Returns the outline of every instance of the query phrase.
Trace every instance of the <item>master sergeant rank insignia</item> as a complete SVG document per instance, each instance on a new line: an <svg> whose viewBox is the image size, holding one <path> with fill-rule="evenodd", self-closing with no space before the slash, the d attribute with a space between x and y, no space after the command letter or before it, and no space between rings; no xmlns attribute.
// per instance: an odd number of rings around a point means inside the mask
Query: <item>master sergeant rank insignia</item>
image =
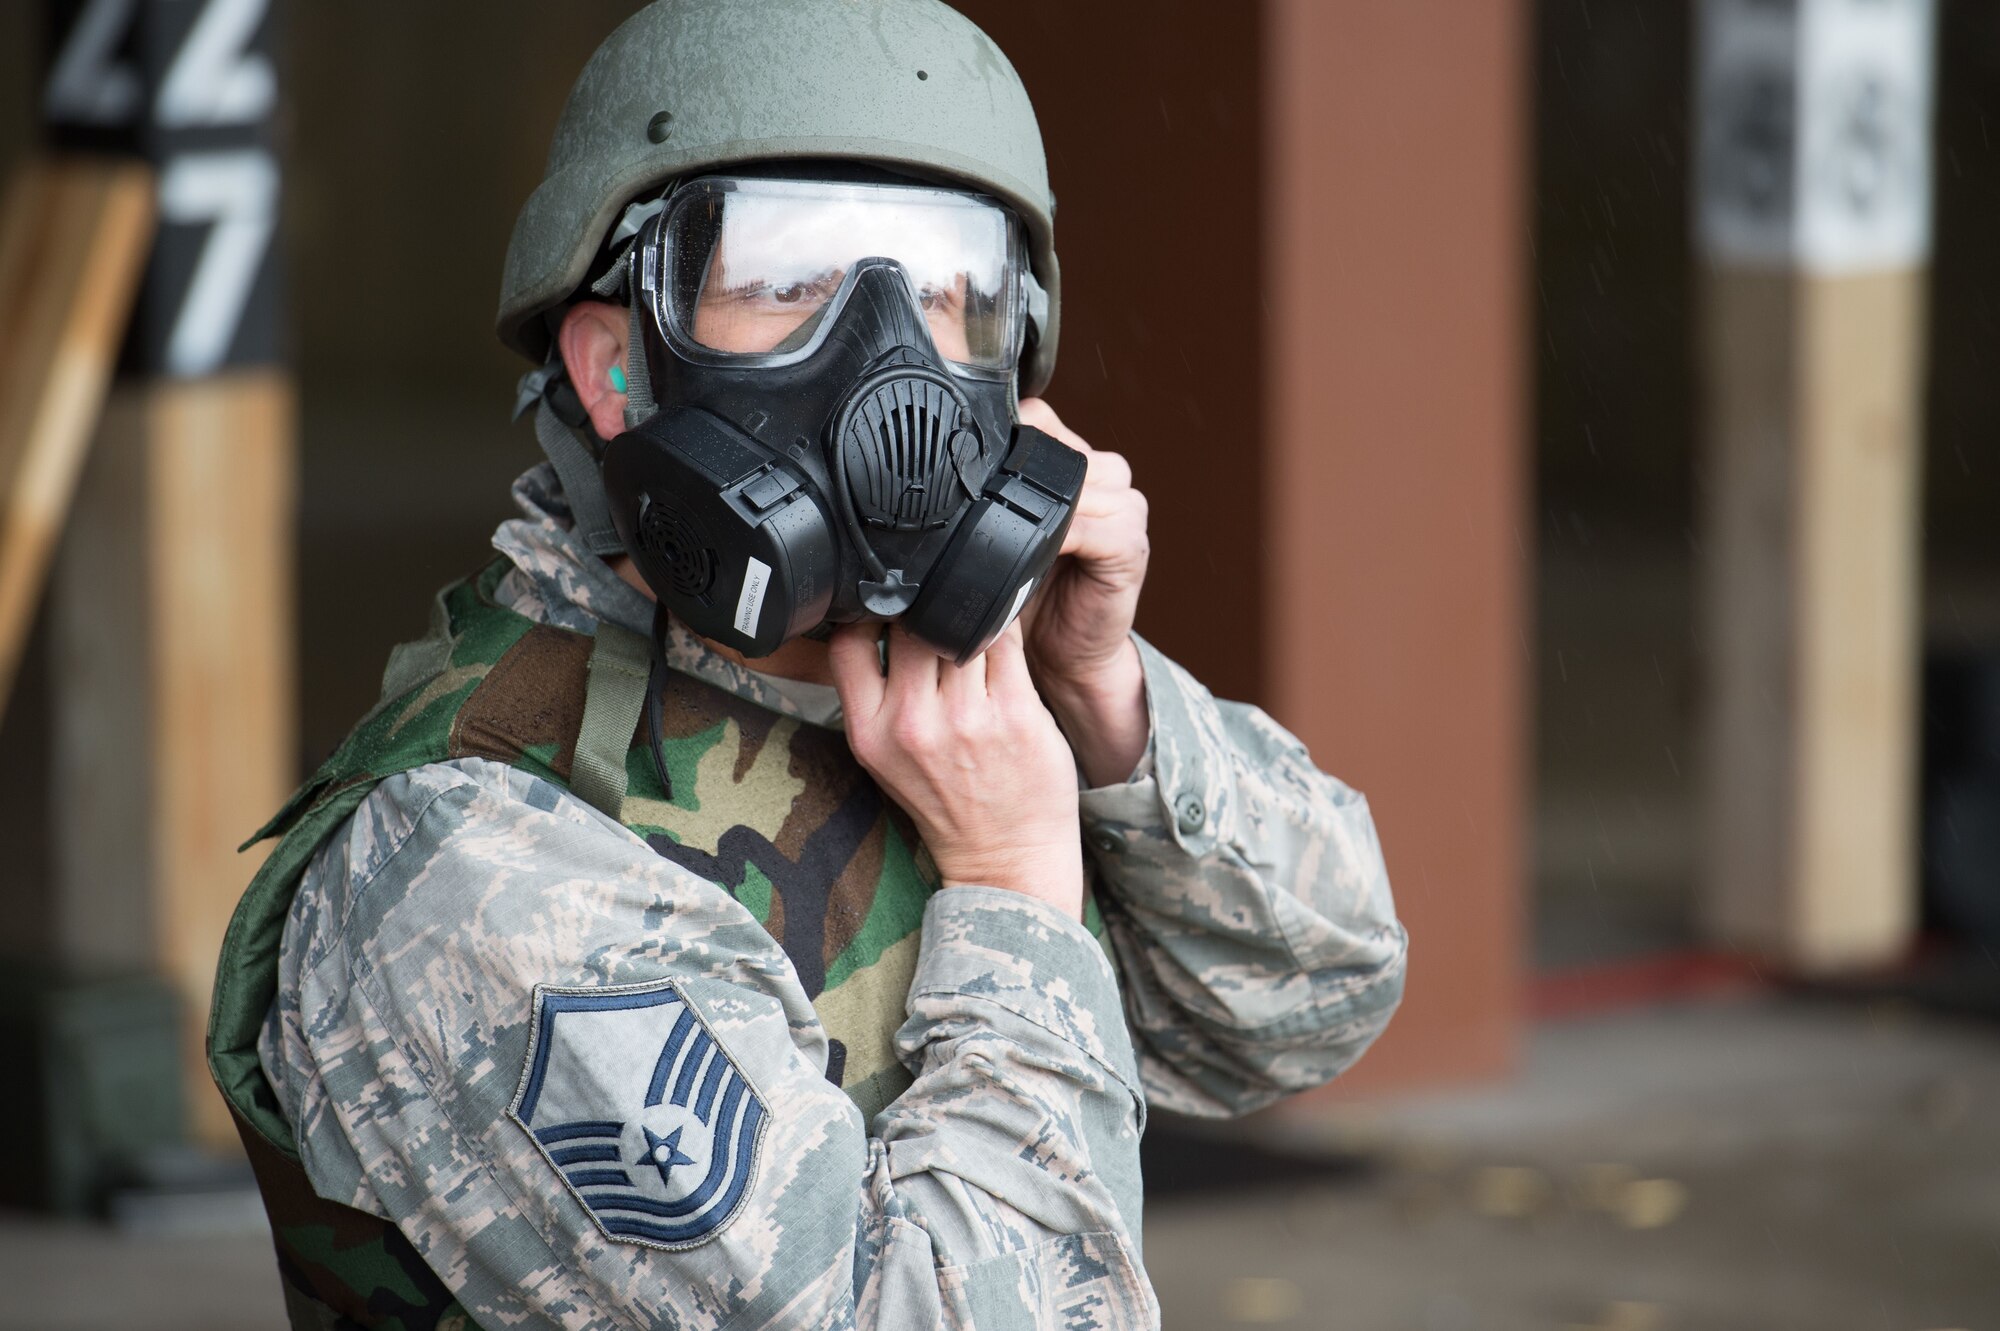
<svg viewBox="0 0 2000 1331"><path fill-rule="evenodd" d="M752 1188L767 1106L672 980L605 988L534 987L530 1046L520 1088L508 1114L531 1134L538 1148L607 1236L677 1250L704 1242L730 1220Z"/></svg>

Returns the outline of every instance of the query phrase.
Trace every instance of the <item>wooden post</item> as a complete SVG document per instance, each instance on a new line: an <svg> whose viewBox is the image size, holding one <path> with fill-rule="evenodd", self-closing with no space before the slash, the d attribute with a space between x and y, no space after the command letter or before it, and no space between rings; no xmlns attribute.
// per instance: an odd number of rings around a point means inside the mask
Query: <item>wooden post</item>
<svg viewBox="0 0 2000 1331"><path fill-rule="evenodd" d="M295 444L292 386L278 362L278 292L274 251L278 175L272 135L277 91L268 0L153 0L139 6L70 1L51 5L55 44L45 105L58 142L139 151L157 167L160 228L126 348L127 379L118 389L79 492L54 585L57 931L70 960L147 965L167 976L183 998L186 1083L197 1137L217 1147L234 1144L227 1113L208 1080L201 1046L216 955L229 911L256 864L234 848L282 802L295 772L292 581Z"/></svg>
<svg viewBox="0 0 2000 1331"><path fill-rule="evenodd" d="M1929 0L1707 0L1700 12L1698 219L1705 448L1702 619L1709 670L1703 722L1709 815L1702 917L1712 937L1811 973L1890 959L1906 947L1914 927L1916 884L1913 831L1919 455L1924 278L1928 244L1933 7Z"/></svg>

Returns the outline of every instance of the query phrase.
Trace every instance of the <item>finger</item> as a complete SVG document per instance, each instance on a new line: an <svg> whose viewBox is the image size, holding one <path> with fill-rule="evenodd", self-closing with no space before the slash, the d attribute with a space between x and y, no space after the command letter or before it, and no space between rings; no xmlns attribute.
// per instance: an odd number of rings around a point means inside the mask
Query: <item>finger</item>
<svg viewBox="0 0 2000 1331"><path fill-rule="evenodd" d="M1033 685L1025 658L1021 625L1018 620L1005 629L983 655L986 662L986 684L989 695L996 699L1016 702L1033 693Z"/></svg>
<svg viewBox="0 0 2000 1331"><path fill-rule="evenodd" d="M1088 511L1079 510L1065 536L1061 553L1076 555L1088 563L1125 562L1149 550L1147 527L1149 511L1147 501L1139 491L1128 491L1115 500Z"/></svg>
<svg viewBox="0 0 2000 1331"><path fill-rule="evenodd" d="M1038 398L1020 399L1018 406L1020 420L1058 439L1077 451L1089 454L1095 452L1082 437L1064 424L1045 400Z"/></svg>
<svg viewBox="0 0 2000 1331"><path fill-rule="evenodd" d="M829 663L844 713L865 724L880 711L886 689L879 649L880 624L854 624L837 627L829 642Z"/></svg>
<svg viewBox="0 0 2000 1331"><path fill-rule="evenodd" d="M1133 497L1141 492L1127 489L1109 492L1087 493L1080 497L1076 510L1078 517L1102 520L1124 520L1134 511Z"/></svg>
<svg viewBox="0 0 2000 1331"><path fill-rule="evenodd" d="M891 625L888 630L888 657L887 688L891 701L929 703L938 691L940 659L932 648L916 639L899 625Z"/></svg>
<svg viewBox="0 0 2000 1331"><path fill-rule="evenodd" d="M941 660L939 668L939 693L949 707L961 709L975 706L983 707L987 704L988 675L985 652L973 657L962 666L956 665L947 660Z"/></svg>
<svg viewBox="0 0 2000 1331"><path fill-rule="evenodd" d="M1096 529L1103 519L1099 513L1086 511L1080 508L1073 517L1060 550L1059 555L1072 555L1082 550L1096 548L1098 541Z"/></svg>
<svg viewBox="0 0 2000 1331"><path fill-rule="evenodd" d="M1101 492L1115 492L1130 488L1133 474L1129 462L1122 454L1106 450L1093 450L1087 455L1086 494L1094 487Z"/></svg>

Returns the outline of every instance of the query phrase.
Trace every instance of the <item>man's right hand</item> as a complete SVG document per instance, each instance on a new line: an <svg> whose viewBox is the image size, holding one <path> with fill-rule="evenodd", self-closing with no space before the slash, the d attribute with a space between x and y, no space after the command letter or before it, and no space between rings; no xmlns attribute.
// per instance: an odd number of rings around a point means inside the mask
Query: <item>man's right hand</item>
<svg viewBox="0 0 2000 1331"><path fill-rule="evenodd" d="M1017 622L986 651L960 668L894 626L889 627L886 673L879 655L880 624L852 625L836 630L830 645L830 662L844 711L848 742L858 761L913 819L947 886L975 884L1012 890L1040 899L1075 919L1081 915L1082 873L1075 758L1031 681Z"/></svg>

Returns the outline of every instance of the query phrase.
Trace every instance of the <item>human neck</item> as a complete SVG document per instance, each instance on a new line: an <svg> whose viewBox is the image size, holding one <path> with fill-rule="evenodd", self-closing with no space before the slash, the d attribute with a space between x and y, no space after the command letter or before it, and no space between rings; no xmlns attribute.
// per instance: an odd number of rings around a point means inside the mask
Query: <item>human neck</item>
<svg viewBox="0 0 2000 1331"><path fill-rule="evenodd" d="M793 638L770 655L752 660L736 649L703 637L703 642L720 657L762 674L828 686L833 685L827 643L804 638ZM651 600L656 601L656 596L628 555L620 554L605 559L621 579Z"/></svg>

